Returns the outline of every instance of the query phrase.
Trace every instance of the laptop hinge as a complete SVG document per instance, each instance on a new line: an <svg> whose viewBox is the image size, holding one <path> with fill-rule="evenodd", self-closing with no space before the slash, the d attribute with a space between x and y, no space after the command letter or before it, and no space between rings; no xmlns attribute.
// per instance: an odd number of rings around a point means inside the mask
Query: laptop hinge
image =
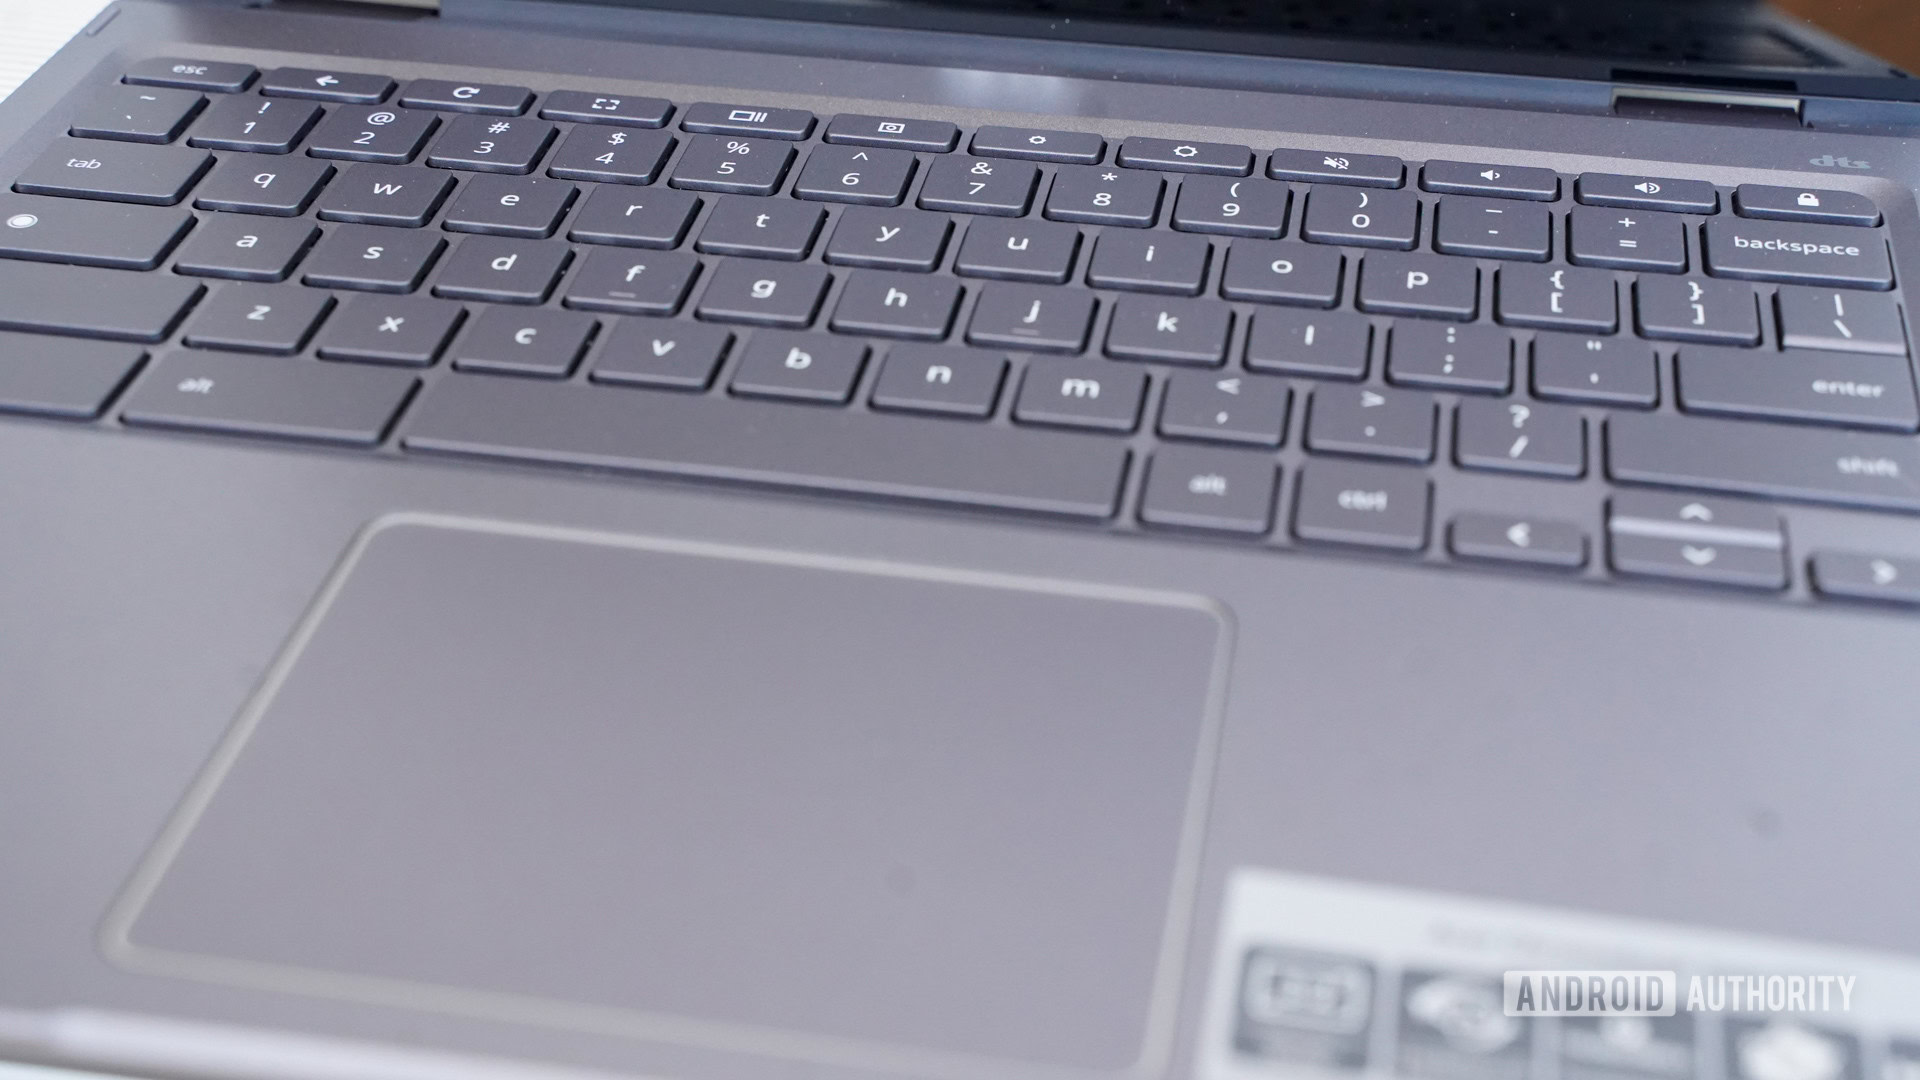
<svg viewBox="0 0 1920 1080"><path fill-rule="evenodd" d="M1804 127L1804 100L1796 95L1724 90L1700 86L1616 85L1612 89L1612 111L1617 115L1647 119L1707 122L1762 127Z"/></svg>

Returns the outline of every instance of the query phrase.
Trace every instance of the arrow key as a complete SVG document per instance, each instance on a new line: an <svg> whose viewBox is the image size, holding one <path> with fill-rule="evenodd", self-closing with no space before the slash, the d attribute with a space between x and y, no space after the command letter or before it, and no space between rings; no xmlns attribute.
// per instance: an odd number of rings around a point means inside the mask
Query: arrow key
<svg viewBox="0 0 1920 1080"><path fill-rule="evenodd" d="M267 74L262 80L260 92L266 96L293 97L373 105L383 100L395 87L395 81L387 76L347 72L331 72L301 68L281 68Z"/></svg>
<svg viewBox="0 0 1920 1080"><path fill-rule="evenodd" d="M1290 402L1290 385L1282 378L1202 372L1176 372L1169 376L1159 421L1159 432L1166 437L1277 447L1284 441Z"/></svg>
<svg viewBox="0 0 1920 1080"><path fill-rule="evenodd" d="M1621 492L1610 501L1608 524L1610 559L1614 570L1622 574L1776 590L1786 586L1785 538L1778 512L1766 505L1662 493Z"/></svg>
<svg viewBox="0 0 1920 1080"><path fill-rule="evenodd" d="M1457 515L1450 524L1448 536L1449 549L1458 558L1516 563L1547 568L1576 569L1585 565L1587 560L1587 538L1581 527L1573 522L1534 519L1509 515L1470 512Z"/></svg>
<svg viewBox="0 0 1920 1080"><path fill-rule="evenodd" d="M1813 554L1809 568L1812 585L1822 598L1864 600L1920 606L1920 559L1825 551Z"/></svg>

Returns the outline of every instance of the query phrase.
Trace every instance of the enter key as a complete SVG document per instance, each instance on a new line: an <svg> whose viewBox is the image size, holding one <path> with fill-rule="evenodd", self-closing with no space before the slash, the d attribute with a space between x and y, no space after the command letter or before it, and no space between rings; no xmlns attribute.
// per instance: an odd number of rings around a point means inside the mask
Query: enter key
<svg viewBox="0 0 1920 1080"><path fill-rule="evenodd" d="M1906 432L1920 430L1920 413L1908 360L1903 356L1883 356L1807 350L1771 353L1720 347L1682 347L1676 360L1679 403L1688 412L1757 417Z"/></svg>

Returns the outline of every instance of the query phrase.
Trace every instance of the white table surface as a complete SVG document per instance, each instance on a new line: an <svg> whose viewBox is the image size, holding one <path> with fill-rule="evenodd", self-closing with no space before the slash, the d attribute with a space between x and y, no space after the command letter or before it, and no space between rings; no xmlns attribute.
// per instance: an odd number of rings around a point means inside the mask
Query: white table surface
<svg viewBox="0 0 1920 1080"><path fill-rule="evenodd" d="M107 5L101 0L0 0L0 26L5 26L5 33L0 35L0 98L8 95L63 44L91 21L92 17Z"/></svg>

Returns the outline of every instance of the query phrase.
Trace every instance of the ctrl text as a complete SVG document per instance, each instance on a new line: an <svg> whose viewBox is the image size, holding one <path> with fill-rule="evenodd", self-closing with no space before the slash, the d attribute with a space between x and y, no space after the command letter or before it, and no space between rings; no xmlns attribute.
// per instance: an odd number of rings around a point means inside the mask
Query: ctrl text
<svg viewBox="0 0 1920 1080"><path fill-rule="evenodd" d="M1388 508L1388 492L1381 490L1343 489L1337 496L1337 504L1344 510L1360 512L1385 513Z"/></svg>

